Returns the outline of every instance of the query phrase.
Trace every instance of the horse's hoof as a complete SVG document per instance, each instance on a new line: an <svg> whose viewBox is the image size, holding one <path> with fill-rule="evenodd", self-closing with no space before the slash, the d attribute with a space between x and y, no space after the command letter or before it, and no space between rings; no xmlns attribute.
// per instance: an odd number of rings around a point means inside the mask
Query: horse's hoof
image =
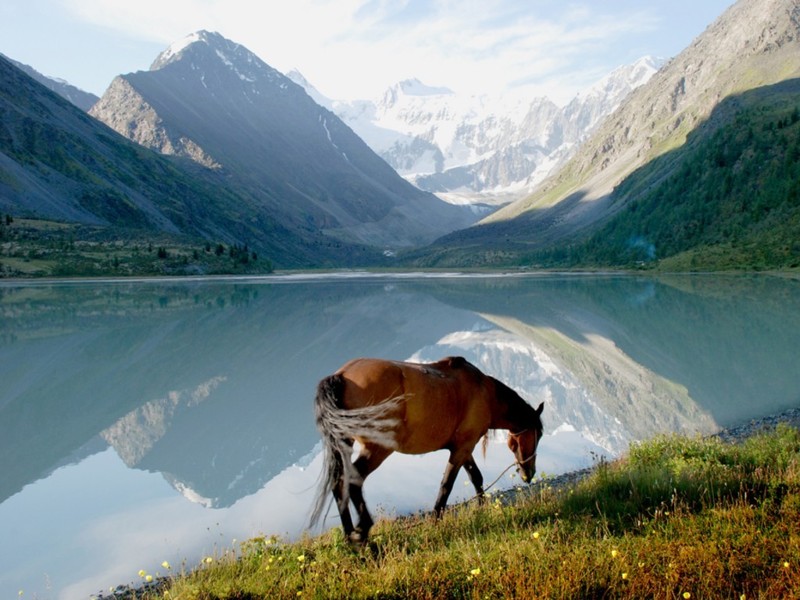
<svg viewBox="0 0 800 600"><path fill-rule="evenodd" d="M367 536L362 534L362 532L358 531L353 531L349 536L349 540L351 544L359 546L363 546L367 540Z"/></svg>

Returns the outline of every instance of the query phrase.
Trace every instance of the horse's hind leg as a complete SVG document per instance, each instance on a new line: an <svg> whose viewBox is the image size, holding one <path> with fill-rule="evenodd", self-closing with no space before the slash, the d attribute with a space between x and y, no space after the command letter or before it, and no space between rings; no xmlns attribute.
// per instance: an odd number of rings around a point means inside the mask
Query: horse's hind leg
<svg viewBox="0 0 800 600"><path fill-rule="evenodd" d="M349 538L352 534L354 530L352 519L349 508L349 499L344 497L344 478L340 477L333 489L333 494L340 516L345 538Z"/></svg>
<svg viewBox="0 0 800 600"><path fill-rule="evenodd" d="M358 516L358 523L350 538L355 543L365 543L368 538L369 532L374 522L367 508L362 489L364 481L369 474L379 467L382 462L394 451L383 447L369 444L365 444L362 448L357 459L353 463L358 476L350 485L350 496L355 506Z"/></svg>
<svg viewBox="0 0 800 600"><path fill-rule="evenodd" d="M464 467L475 489L478 500L481 504L484 500L483 477L474 460L474 458L471 454L464 464Z"/></svg>
<svg viewBox="0 0 800 600"><path fill-rule="evenodd" d="M345 492L345 476L344 469L350 466L350 456L345 457L346 464L339 455L335 467L336 482L332 489L333 494L341 520L345 538L349 538L352 534L354 530L352 519L349 508L350 497ZM352 443L349 447L352 448Z"/></svg>

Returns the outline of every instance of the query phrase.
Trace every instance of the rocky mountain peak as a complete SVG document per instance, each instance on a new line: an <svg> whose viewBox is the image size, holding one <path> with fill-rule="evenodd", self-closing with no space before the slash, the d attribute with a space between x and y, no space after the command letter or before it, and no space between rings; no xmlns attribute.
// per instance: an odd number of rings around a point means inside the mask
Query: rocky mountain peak
<svg viewBox="0 0 800 600"><path fill-rule="evenodd" d="M173 43L159 55L150 67L150 71L158 71L176 63L186 65L201 78L207 72L229 71L235 74L242 82L253 83L262 80L273 82L287 79L245 47L224 37L220 33L202 30L191 34Z"/></svg>
<svg viewBox="0 0 800 600"><path fill-rule="evenodd" d="M235 53L242 47L228 40L218 33L201 30L190 34L181 39L174 42L158 55L150 67L151 71L158 70L171 63L181 59L187 50L192 49L197 50L198 45L207 47L224 55L226 52Z"/></svg>
<svg viewBox="0 0 800 600"><path fill-rule="evenodd" d="M406 95L415 96L448 95L453 93L453 91L446 87L439 87L429 86L423 83L418 78L410 78L402 81L394 87L406 94Z"/></svg>
<svg viewBox="0 0 800 600"><path fill-rule="evenodd" d="M453 94L452 90L445 87L434 87L426 85L416 78L401 81L387 89L377 104L385 110L389 110L400 103L405 99L410 99L440 96Z"/></svg>

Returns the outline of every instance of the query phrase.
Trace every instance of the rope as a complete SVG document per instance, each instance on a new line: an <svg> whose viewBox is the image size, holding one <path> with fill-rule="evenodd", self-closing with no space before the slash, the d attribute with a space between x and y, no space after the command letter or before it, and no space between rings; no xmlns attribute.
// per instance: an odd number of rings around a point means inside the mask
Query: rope
<svg viewBox="0 0 800 600"><path fill-rule="evenodd" d="M520 462L516 462L516 461L507 467L498 475L496 479L489 484L490 485L484 487L483 495L485 495L487 491L491 489L510 469L516 466L520 467L533 459L536 455L536 452L524 460ZM476 494L471 500L479 499L483 496Z"/></svg>
<svg viewBox="0 0 800 600"><path fill-rule="evenodd" d="M516 461L503 470L494 481L492 481L489 485L484 487L484 494L494 486L505 474L507 472L513 467L517 466ZM473 499L477 499L481 496L476 494Z"/></svg>

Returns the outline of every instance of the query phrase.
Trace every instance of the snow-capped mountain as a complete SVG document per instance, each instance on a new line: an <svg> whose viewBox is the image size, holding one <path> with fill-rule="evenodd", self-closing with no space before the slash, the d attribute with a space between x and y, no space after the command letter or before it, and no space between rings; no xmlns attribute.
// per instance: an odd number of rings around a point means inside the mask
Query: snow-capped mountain
<svg viewBox="0 0 800 600"><path fill-rule="evenodd" d="M428 86L415 79L403 81L388 89L381 98L371 101L339 102L325 98L296 71L287 75L304 88L319 103L333 111L382 157L404 177L422 189L455 203L485 202L499 204L527 193L554 168L564 162L602 119L615 110L630 92L647 81L660 67L663 61L649 56L617 69L561 108L546 97L531 98L521 93L499 96L461 96L446 88Z"/></svg>
<svg viewBox="0 0 800 600"><path fill-rule="evenodd" d="M228 185L250 196L259 210L265 209L285 228L312 239L314 245L365 244L382 250L425 244L445 233L472 224L474 216L414 187L400 177L336 116L313 101L301 88L243 46L212 32L199 31L171 45L156 58L150 70L118 76L89 113L133 141L162 153L186 157L224 177Z"/></svg>

